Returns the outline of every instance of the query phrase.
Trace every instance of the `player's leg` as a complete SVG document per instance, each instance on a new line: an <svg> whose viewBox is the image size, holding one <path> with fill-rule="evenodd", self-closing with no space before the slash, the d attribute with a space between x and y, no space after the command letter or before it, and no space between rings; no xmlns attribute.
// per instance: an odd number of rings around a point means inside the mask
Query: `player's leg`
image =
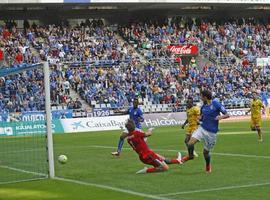
<svg viewBox="0 0 270 200"><path fill-rule="evenodd" d="M166 164L182 164L182 157L180 152L178 152L177 157L172 159L163 157L161 156L163 159ZM159 154L156 155L160 156Z"/></svg>
<svg viewBox="0 0 270 200"><path fill-rule="evenodd" d="M203 131L204 145L204 150L203 152L206 165L205 164L205 169L207 173L211 173L212 172L211 159L210 151L213 149L216 143L216 134L214 133L209 132L205 130Z"/></svg>
<svg viewBox="0 0 270 200"><path fill-rule="evenodd" d="M154 166L152 168L148 168L146 167L141 170L138 171L137 174L145 173L149 173L160 172L166 171L170 168L169 167L165 162L163 157L158 155L153 152L152 152L146 156L140 156L140 159L143 163Z"/></svg>
<svg viewBox="0 0 270 200"><path fill-rule="evenodd" d="M262 142L263 140L261 126L261 120L256 118L251 118L251 130L253 131L257 131L257 133L259 137L259 141Z"/></svg>
<svg viewBox="0 0 270 200"><path fill-rule="evenodd" d="M210 151L209 151L205 149L204 148L203 155L204 153L204 157L206 164L206 169L205 169L207 173L211 173L212 169L211 164L210 160L211 162L211 158Z"/></svg>
<svg viewBox="0 0 270 200"><path fill-rule="evenodd" d="M149 167L146 171L146 173L148 173L163 172L168 170L169 168L169 166L164 162L166 161L161 161L157 159L156 158L155 162L158 163L159 166L150 168Z"/></svg>
<svg viewBox="0 0 270 200"><path fill-rule="evenodd" d="M194 159L194 145L199 141L202 139L202 130L204 130L200 127L196 130L195 130L188 142L187 144L188 152L188 156L184 156L182 159L182 162L186 162L186 161Z"/></svg>
<svg viewBox="0 0 270 200"><path fill-rule="evenodd" d="M258 120L256 123L256 129L259 137L259 141L262 142L263 142L263 138L261 126L261 120Z"/></svg>
<svg viewBox="0 0 270 200"><path fill-rule="evenodd" d="M252 118L251 117L251 122L250 126L252 131L256 131L257 129L256 128L256 124L254 119Z"/></svg>
<svg viewBox="0 0 270 200"><path fill-rule="evenodd" d="M124 138L123 140L120 136L118 143L117 150L116 152L111 152L112 155L116 156L120 156L124 142ZM123 133L128 133L128 130L126 129L124 129Z"/></svg>
<svg viewBox="0 0 270 200"><path fill-rule="evenodd" d="M193 132L196 131L196 127L195 129L192 127L188 127L187 131L189 132L187 133L185 139L185 143L188 150L188 143L191 138ZM198 157L198 155L195 151L193 147L193 155L196 157Z"/></svg>
<svg viewBox="0 0 270 200"><path fill-rule="evenodd" d="M185 141L184 141L187 148L188 148L188 143L191 137L191 134L186 134Z"/></svg>

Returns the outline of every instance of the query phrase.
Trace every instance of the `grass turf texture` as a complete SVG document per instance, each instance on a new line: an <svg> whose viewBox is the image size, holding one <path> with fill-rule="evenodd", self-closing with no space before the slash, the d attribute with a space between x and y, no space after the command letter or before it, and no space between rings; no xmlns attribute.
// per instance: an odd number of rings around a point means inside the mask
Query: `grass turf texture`
<svg viewBox="0 0 270 200"><path fill-rule="evenodd" d="M145 166L140 162L136 153L131 150L126 142L125 143L123 152L120 158L111 157L110 152L115 150L119 136L119 131L74 134L54 135L55 146L56 170L56 176L80 181L114 187L145 194L149 194L157 196L164 195L163 198L176 199L264 199L269 195L270 183L270 173L268 173L270 164L270 121L263 121L264 137L264 142L259 144L256 132L250 132L248 122L228 123L223 123L220 127L220 134L212 156L213 171L210 175L204 172L204 161L202 153L203 144L199 143L195 148L199 154L199 158L181 165L171 165L169 172L143 175L136 175L135 172ZM82 185L60 181L45 180L14 184L0 185L0 199L22 199L21 194L24 200L39 199L63 199L67 200L76 199L148 199L124 193L98 188L92 186ZM184 154L185 146L183 142L185 136L184 131L178 127L164 127L155 129L153 134L148 140L149 146L158 153L165 156L172 157L176 156L176 152L179 150ZM68 156L68 163L64 165L57 163L57 157L60 153ZM269 185L255 186L251 185L267 183ZM0 170L0 177L4 171ZM249 185L253 187L240 187Z"/></svg>

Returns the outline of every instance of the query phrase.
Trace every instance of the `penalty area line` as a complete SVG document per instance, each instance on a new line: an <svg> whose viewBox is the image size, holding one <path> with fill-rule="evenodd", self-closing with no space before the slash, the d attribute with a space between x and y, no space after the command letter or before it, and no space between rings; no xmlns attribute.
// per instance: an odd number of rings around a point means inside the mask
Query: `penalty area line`
<svg viewBox="0 0 270 200"><path fill-rule="evenodd" d="M68 182L81 185L97 187L98 188L110 190L118 192L120 192L132 195L148 198L152 199L161 200L171 200L169 199L168 198L154 195L142 193L120 188L108 186L106 185L93 183L82 181L72 179L57 177L53 178L56 180L67 182Z"/></svg>
<svg viewBox="0 0 270 200"><path fill-rule="evenodd" d="M270 156L264 156L254 155L242 154L226 153L219 153L211 152L211 155L229 156L232 157L242 157L251 158L255 158L270 159ZM111 146L92 145L87 145L89 146L82 146L80 147L91 148L96 148L111 149L115 149L115 147ZM155 151L173 152L188 152L185 150L180 150L164 149L152 149ZM129 150L132 150L132 148L125 147L121 149ZM195 151L198 153L202 154L202 152Z"/></svg>
<svg viewBox="0 0 270 200"><path fill-rule="evenodd" d="M225 190L229 190L243 188L248 188L262 186L270 185L270 182L265 182L267 183L258 183L243 185L239 185L222 187L216 188L204 189L198 190L194 190L179 192L163 194L158 194L157 196L165 197L169 196L173 196L187 194L199 193L208 192L221 191Z"/></svg>

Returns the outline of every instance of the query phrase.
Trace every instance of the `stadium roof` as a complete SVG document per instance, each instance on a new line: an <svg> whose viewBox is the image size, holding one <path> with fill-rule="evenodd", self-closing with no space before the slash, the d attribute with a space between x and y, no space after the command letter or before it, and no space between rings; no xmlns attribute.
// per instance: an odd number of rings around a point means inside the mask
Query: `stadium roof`
<svg viewBox="0 0 270 200"><path fill-rule="evenodd" d="M180 3L191 4L241 4L270 4L270 0L1 0L0 4L36 4L40 3L44 4L53 3L59 4L66 3L94 3L122 3L120 4L127 3L175 3L182 4Z"/></svg>

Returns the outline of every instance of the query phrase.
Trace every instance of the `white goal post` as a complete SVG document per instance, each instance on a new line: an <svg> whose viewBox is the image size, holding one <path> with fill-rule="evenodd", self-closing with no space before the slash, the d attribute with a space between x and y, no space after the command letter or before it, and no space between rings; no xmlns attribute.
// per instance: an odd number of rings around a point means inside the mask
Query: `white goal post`
<svg viewBox="0 0 270 200"><path fill-rule="evenodd" d="M45 96L45 103L46 119L46 123L47 147L48 158L49 170L49 177L54 179L55 175L54 161L53 144L52 125L51 110L50 90L50 72L49 65L48 61L43 63L44 78Z"/></svg>

